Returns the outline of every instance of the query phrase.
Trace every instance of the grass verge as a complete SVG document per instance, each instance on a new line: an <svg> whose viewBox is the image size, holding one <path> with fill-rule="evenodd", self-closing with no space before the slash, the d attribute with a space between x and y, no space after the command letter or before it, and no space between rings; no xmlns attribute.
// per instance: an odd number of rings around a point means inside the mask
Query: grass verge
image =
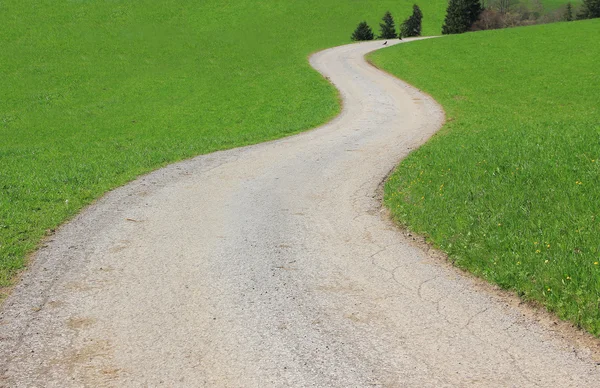
<svg viewBox="0 0 600 388"><path fill-rule="evenodd" d="M600 335L600 129L600 74L598 67L600 19L467 34L403 45L373 53L370 58L379 66L432 95L447 111L447 123L437 135L403 161L388 181L385 190L385 202L396 220L416 232L426 235L432 243L446 252L455 264L505 288L514 290L525 299L539 302L551 311L596 335Z"/></svg>

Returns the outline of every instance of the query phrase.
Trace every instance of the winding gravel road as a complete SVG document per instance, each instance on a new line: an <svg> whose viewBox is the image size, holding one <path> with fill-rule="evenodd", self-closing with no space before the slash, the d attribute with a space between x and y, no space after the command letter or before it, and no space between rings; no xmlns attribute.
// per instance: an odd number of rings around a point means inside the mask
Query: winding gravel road
<svg viewBox="0 0 600 388"><path fill-rule="evenodd" d="M444 113L435 102L415 89L365 63L363 55L382 46L380 41L328 49L311 57L311 63L340 89L344 102L344 112L332 122L313 131L274 142L202 156L161 169L105 196L57 232L52 241L39 251L29 271L4 306L0 318L0 385L14 387L124 386L323 387L405 386L410 387L525 386L600 386L600 370L593 360L594 349L574 344L500 297L416 246L387 220L376 194L381 181L402 157L429 138L441 125Z"/></svg>

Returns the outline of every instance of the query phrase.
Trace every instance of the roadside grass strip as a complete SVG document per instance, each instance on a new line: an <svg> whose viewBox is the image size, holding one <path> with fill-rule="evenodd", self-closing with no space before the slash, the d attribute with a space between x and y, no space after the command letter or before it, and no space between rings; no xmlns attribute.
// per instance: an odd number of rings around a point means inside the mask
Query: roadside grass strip
<svg viewBox="0 0 600 388"><path fill-rule="evenodd" d="M551 311L596 335L600 335L600 118L600 19L467 34L417 42L379 51L369 56L377 65L432 95L447 111L447 124L427 144L415 151L398 166L385 186L385 202L398 222L428 238L433 244L446 252L455 264L507 289L514 290L526 300L538 302Z"/></svg>

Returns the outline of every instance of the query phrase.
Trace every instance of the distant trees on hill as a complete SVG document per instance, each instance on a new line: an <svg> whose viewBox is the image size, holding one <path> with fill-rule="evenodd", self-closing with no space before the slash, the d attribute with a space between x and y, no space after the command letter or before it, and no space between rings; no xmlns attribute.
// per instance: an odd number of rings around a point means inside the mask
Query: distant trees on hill
<svg viewBox="0 0 600 388"><path fill-rule="evenodd" d="M577 16L578 19L583 19L600 18L600 0L583 0L583 4Z"/></svg>
<svg viewBox="0 0 600 388"><path fill-rule="evenodd" d="M398 37L397 33L396 33L394 20L390 12L388 10L384 15L382 19L383 23L380 23L380 33L379 38L384 39L393 39Z"/></svg>
<svg viewBox="0 0 600 388"><path fill-rule="evenodd" d="M413 12L411 16L403 22L400 28L400 38L405 37L413 37L421 35L422 24L422 20L423 16L421 11L417 4L413 4Z"/></svg>
<svg viewBox="0 0 600 388"><path fill-rule="evenodd" d="M359 24L352 35L351 38L352 41L365 41L372 40L374 39L374 35L371 29L366 22L367 21L364 21L359 23Z"/></svg>
<svg viewBox="0 0 600 388"><path fill-rule="evenodd" d="M568 2L564 14L564 21L572 21L573 19L573 13L572 6L571 2Z"/></svg>
<svg viewBox="0 0 600 388"><path fill-rule="evenodd" d="M582 5L576 11L570 1L560 8L546 13L540 0L531 0L531 5L527 6L518 0L449 0L445 18L442 28L442 34L455 34L470 31L486 30L546 23L561 21L571 21L575 19L581 19L600 18L600 0L583 0ZM394 20L390 11L385 13L380 24L380 34L377 38L386 39L420 36L423 15L418 5L414 4L412 15L401 23L397 35ZM375 37L371 29L364 20L358 26L350 38L354 41L373 40ZM484 1L486 6L481 5Z"/></svg>
<svg viewBox="0 0 600 388"><path fill-rule="evenodd" d="M545 11L543 5L540 0L532 0L531 5L527 6L515 0L487 0L486 7L480 15L477 21L471 26L470 30L473 31L542 24L563 21L571 21L575 19L587 19L600 17L600 0L584 0L577 13L576 17L573 15L576 13L571 2L566 3L563 7L549 11Z"/></svg>
<svg viewBox="0 0 600 388"><path fill-rule="evenodd" d="M421 36L421 24L423 15L419 7L415 4L413 7L413 14L401 24L399 33L396 32L395 23L392 15L390 11L386 11L380 24L380 34L377 38L384 39L390 39L414 36ZM374 35L371 29L365 21L362 21L356 28L351 37L352 41L364 41L374 39Z"/></svg>
<svg viewBox="0 0 600 388"><path fill-rule="evenodd" d="M479 0L450 0L447 8L447 12L442 29L442 34L452 34L463 33L469 31L473 25L479 18L483 10L483 8Z"/></svg>

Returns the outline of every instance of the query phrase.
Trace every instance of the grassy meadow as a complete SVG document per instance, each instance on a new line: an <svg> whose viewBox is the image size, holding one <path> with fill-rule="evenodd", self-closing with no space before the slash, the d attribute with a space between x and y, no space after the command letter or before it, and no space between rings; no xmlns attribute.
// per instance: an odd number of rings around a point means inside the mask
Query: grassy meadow
<svg viewBox="0 0 600 388"><path fill-rule="evenodd" d="M34 249L44 234L53 229L107 191L159 166L196 155L273 139L311 128L328 120L340 111L336 90L308 66L307 55L317 50L349 42L351 33L359 21L366 20L375 30L385 11L390 10L398 22L410 15L412 0L361 1L309 0L300 2L278 1L167 0L163 1L80 0L5 0L0 3L0 186L0 287L10 285L13 275L23 267L26 254ZM423 5L425 34L439 34L445 9L445 0L435 0Z"/></svg>
<svg viewBox="0 0 600 388"><path fill-rule="evenodd" d="M381 67L432 95L447 111L447 123L437 135L401 163L386 185L385 202L398 222L421 234L447 253L455 264L545 307L596 335L600 335L600 74L598 66L600 55L600 22L594 20L464 34L393 47L371 54L371 59Z"/></svg>

